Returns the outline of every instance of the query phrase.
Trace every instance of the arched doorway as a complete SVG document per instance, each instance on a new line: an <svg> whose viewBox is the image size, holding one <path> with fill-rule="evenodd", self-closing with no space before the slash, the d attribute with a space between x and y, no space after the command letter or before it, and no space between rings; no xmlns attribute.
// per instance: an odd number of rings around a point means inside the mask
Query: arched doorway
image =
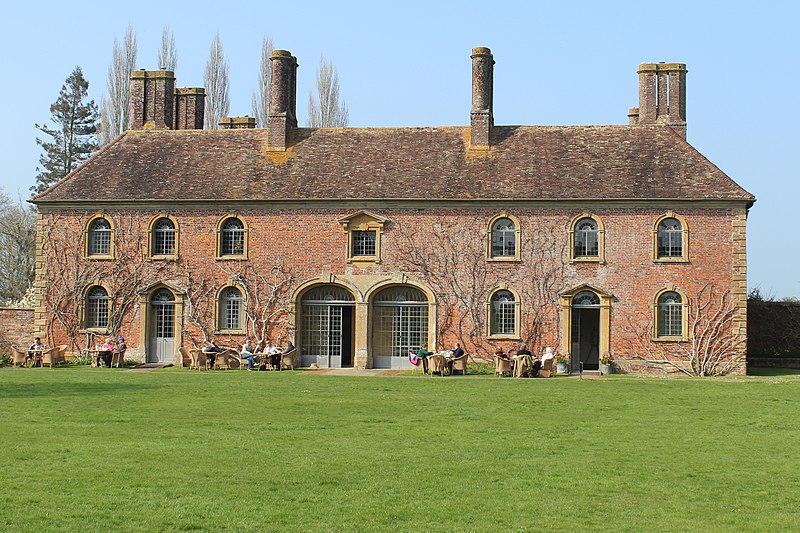
<svg viewBox="0 0 800 533"><path fill-rule="evenodd" d="M302 367L315 363L322 368L352 367L354 358L354 318L355 298L348 290L336 285L325 285L311 288L301 298L300 337L300 347Z"/></svg>
<svg viewBox="0 0 800 533"><path fill-rule="evenodd" d="M147 357L147 362L173 362L175 358L174 354L175 342L175 297L169 289L161 288L152 294L149 304L149 339Z"/></svg>
<svg viewBox="0 0 800 533"><path fill-rule="evenodd" d="M571 363L572 371L587 370L598 370L600 354L600 297L592 291L584 290L572 297L571 330Z"/></svg>
<svg viewBox="0 0 800 533"><path fill-rule="evenodd" d="M428 342L428 299L422 291L414 287L403 285L387 287L377 293L372 301L373 312L372 319L372 348L374 368L411 368L407 353L411 350L417 350Z"/></svg>

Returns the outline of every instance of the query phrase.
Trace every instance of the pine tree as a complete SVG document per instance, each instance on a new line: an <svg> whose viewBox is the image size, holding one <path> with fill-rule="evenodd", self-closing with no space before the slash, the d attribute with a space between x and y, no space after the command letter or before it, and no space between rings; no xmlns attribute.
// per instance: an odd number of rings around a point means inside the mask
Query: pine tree
<svg viewBox="0 0 800 533"><path fill-rule="evenodd" d="M93 100L86 102L89 84L83 76L82 69L78 65L67 79L60 92L58 99L50 106L51 118L54 128L44 125L35 124L36 128L49 136L49 140L35 139L44 151L39 160L41 167L37 167L36 183L30 190L39 193L50 187L87 159L97 147L96 130L97 108Z"/></svg>

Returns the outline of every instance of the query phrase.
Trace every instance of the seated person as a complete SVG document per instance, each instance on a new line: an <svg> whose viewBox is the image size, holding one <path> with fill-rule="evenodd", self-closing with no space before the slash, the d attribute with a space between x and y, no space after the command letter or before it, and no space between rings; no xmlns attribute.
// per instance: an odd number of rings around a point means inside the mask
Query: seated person
<svg viewBox="0 0 800 533"><path fill-rule="evenodd" d="M279 369L280 371L281 361L281 350L277 346L273 345L271 341L267 340L263 353L269 357L271 367Z"/></svg>
<svg viewBox="0 0 800 533"><path fill-rule="evenodd" d="M125 342L125 338L123 336L119 336L116 343L114 348L112 351L112 362L113 360L113 353L119 354L124 352L127 347ZM122 362L121 361L119 367L123 367Z"/></svg>
<svg viewBox="0 0 800 533"><path fill-rule="evenodd" d="M251 372L255 363L253 353L255 351L255 347L252 343L251 339L247 338L241 350L241 356L243 359L247 359L248 363L247 370Z"/></svg>
<svg viewBox="0 0 800 533"><path fill-rule="evenodd" d="M527 349L526 344L522 343L516 353L515 359L521 356L528 356L534 358L533 367L530 374L534 377L536 377L541 366L541 362L537 358L533 356L532 352Z"/></svg>
<svg viewBox="0 0 800 533"><path fill-rule="evenodd" d="M460 345L460 343L456 343L454 348L451 351L451 355L448 359L446 363L448 371L451 376L453 373L453 368L454 360L464 355L464 352Z"/></svg>
<svg viewBox="0 0 800 533"><path fill-rule="evenodd" d="M31 346L30 344L29 350L26 355L25 364L27 364L30 360L34 365L37 360L41 362L41 356L43 351L46 350L46 346L41 342L41 337L35 337L35 341Z"/></svg>
<svg viewBox="0 0 800 533"><path fill-rule="evenodd" d="M434 353L427 350L429 344L425 343L416 353L416 356L422 361L423 369L424 374L429 374L428 357Z"/></svg>
<svg viewBox="0 0 800 533"><path fill-rule="evenodd" d="M221 350L214 339L210 340L211 341L206 341L206 345L203 347L202 351L206 354L207 358L210 362L210 368L213 369L215 365L217 355Z"/></svg>
<svg viewBox="0 0 800 533"><path fill-rule="evenodd" d="M285 348L281 352L278 357L277 362L277 369L281 371L282 365L282 357L287 354L295 350L295 346L293 344L291 340L289 340Z"/></svg>
<svg viewBox="0 0 800 533"><path fill-rule="evenodd" d="M494 355L504 360L509 361L511 360L506 353L502 348L503 347L497 347L497 348Z"/></svg>
<svg viewBox="0 0 800 533"><path fill-rule="evenodd" d="M111 368L112 357L112 353L116 348L113 338L109 337L104 341L106 342L100 348L102 351L98 353L97 364L99 366L100 359L102 358L105 367Z"/></svg>
<svg viewBox="0 0 800 533"><path fill-rule="evenodd" d="M554 352L552 347L546 347L545 352L542 356L541 360L543 365L547 360L552 359L555 357Z"/></svg>

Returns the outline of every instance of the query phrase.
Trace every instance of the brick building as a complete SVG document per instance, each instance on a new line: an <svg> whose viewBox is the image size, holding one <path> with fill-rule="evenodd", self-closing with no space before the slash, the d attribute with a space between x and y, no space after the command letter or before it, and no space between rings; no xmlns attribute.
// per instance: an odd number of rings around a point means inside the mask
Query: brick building
<svg viewBox="0 0 800 533"><path fill-rule="evenodd" d="M524 341L537 351L551 345L570 358L573 369L596 369L602 355L611 355L623 369L672 369L692 363L702 339L731 362L731 371L743 372L746 335L745 217L755 199L686 142L685 64L646 63L639 66L639 107L630 109L628 125L573 127L495 126L493 122L493 56L487 48L475 48L472 54L472 107L467 127L309 129L296 127L296 58L286 51L274 51L270 124L260 129L250 117L225 118L219 130L202 130L204 89L177 88L171 71L140 71L132 73L131 128L55 186L39 195L36 328L54 344L70 341L76 348L90 342L93 334L124 333L131 352L146 361L180 361L179 346L190 347L213 335L223 343L240 344L247 334L259 341L294 339L305 366L405 367L408 351L427 343L432 350L461 342L472 355L489 357L496 347L513 348Z"/></svg>

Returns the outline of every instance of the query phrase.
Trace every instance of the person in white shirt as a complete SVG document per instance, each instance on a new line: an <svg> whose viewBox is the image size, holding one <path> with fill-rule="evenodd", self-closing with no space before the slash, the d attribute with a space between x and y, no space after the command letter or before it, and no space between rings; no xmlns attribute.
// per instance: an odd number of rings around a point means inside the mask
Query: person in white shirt
<svg viewBox="0 0 800 533"><path fill-rule="evenodd" d="M273 368L280 370L280 366L281 352L277 346L272 344L272 342L268 340L266 343L264 350L264 354L268 355L270 359L270 363Z"/></svg>

